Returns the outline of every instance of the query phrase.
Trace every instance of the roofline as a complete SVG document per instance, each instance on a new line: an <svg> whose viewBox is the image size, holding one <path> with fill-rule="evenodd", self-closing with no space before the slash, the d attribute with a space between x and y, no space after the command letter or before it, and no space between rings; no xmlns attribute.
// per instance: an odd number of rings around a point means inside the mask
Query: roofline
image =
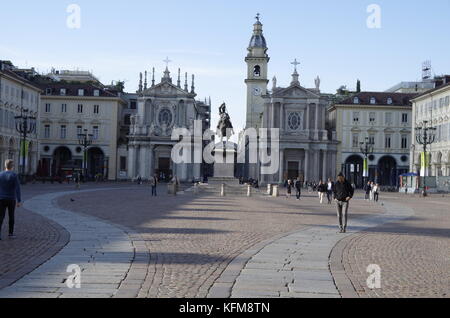
<svg viewBox="0 0 450 318"><path fill-rule="evenodd" d="M26 86L35 90L39 92L40 93L44 92L43 91L39 86L29 81L28 80L17 75L13 76L0 70L0 77L2 76L9 79L19 83L22 85Z"/></svg>
<svg viewBox="0 0 450 318"><path fill-rule="evenodd" d="M437 92L446 88L450 86L450 83L448 83L446 84L433 89L427 91L421 94L420 94L411 100L413 102L417 101L418 100L422 99L426 96L429 95L433 95L433 93Z"/></svg>

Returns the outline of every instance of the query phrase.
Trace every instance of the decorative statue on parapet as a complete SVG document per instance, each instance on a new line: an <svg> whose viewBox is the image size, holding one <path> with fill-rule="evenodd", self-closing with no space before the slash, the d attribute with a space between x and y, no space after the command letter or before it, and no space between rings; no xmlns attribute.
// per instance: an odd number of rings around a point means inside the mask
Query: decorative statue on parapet
<svg viewBox="0 0 450 318"><path fill-rule="evenodd" d="M217 134L221 140L222 143L224 138L226 138L227 142L228 142L231 137L231 136L235 134L231 120L229 114L227 113L226 104L224 103L220 106L219 111L220 118L219 123L217 129ZM227 132L230 132L230 135L227 134Z"/></svg>

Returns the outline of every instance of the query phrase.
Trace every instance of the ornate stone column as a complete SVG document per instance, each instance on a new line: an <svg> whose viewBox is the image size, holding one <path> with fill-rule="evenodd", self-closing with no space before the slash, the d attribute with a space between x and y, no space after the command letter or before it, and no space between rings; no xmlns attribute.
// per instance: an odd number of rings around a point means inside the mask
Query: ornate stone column
<svg viewBox="0 0 450 318"><path fill-rule="evenodd" d="M328 154L327 150L323 150L323 167L322 178L324 182L326 182L329 176L327 175L328 169L328 161L327 163L328 158Z"/></svg>
<svg viewBox="0 0 450 318"><path fill-rule="evenodd" d="M309 173L310 169L309 164L309 159L310 151L307 149L305 149L305 153L304 168L304 176L305 180L303 181L310 181L309 179L310 175Z"/></svg>
<svg viewBox="0 0 450 318"><path fill-rule="evenodd" d="M317 140L319 139L319 104L315 104L315 124L314 139Z"/></svg>
<svg viewBox="0 0 450 318"><path fill-rule="evenodd" d="M130 179L134 179L136 176L136 158L137 150L135 145L129 145L128 164L128 178Z"/></svg>
<svg viewBox="0 0 450 318"><path fill-rule="evenodd" d="M279 179L279 183L283 183L284 181L284 149L280 149L280 162Z"/></svg>

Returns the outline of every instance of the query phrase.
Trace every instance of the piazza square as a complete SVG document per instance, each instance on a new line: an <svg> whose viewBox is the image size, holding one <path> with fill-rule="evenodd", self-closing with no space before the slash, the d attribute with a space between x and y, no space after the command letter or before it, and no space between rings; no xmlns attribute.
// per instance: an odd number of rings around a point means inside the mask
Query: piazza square
<svg viewBox="0 0 450 318"><path fill-rule="evenodd" d="M115 4L110 8L122 21L103 14L101 5L80 1L61 9L45 3L38 10L51 21L25 33L14 29L0 44L0 299L70 298L83 299L171 299L176 313L209 316L232 313L275 313L276 299L335 299L450 298L450 60L440 46L448 28L408 21L411 30L421 30L416 42L430 41L430 49L412 51L410 39L398 36L402 21L390 20L403 9L398 4L344 5L336 11L312 3L284 1L296 9L285 13L273 4L245 4L239 12L237 2L189 6L177 0L166 9L160 4L140 3L141 11L133 5ZM411 4L408 12L426 12L444 17L450 4L442 2L433 4ZM50 53L33 41L39 33L61 38L61 44ZM325 22L321 29L316 23L321 11L333 16L349 14L345 21ZM389 49L393 43L407 48L402 55ZM5 21L11 25L28 24L9 17ZM124 28L113 35L111 21ZM143 18L151 8L159 17ZM7 3L12 13L20 4ZM168 19L163 10L172 10L174 16ZM101 38L91 35L103 29ZM188 13L193 19L180 19Z"/></svg>

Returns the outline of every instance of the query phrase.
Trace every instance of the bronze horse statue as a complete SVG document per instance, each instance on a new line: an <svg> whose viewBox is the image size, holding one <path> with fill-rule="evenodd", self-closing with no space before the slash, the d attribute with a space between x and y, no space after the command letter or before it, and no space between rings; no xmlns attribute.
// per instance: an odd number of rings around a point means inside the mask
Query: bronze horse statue
<svg viewBox="0 0 450 318"><path fill-rule="evenodd" d="M227 112L225 103L224 103L220 106L219 110L220 118L217 128L217 134L221 140L222 143L225 137L227 141L227 143L233 134L234 136L234 131L229 114ZM232 130L231 131L231 135L227 135L228 129Z"/></svg>

